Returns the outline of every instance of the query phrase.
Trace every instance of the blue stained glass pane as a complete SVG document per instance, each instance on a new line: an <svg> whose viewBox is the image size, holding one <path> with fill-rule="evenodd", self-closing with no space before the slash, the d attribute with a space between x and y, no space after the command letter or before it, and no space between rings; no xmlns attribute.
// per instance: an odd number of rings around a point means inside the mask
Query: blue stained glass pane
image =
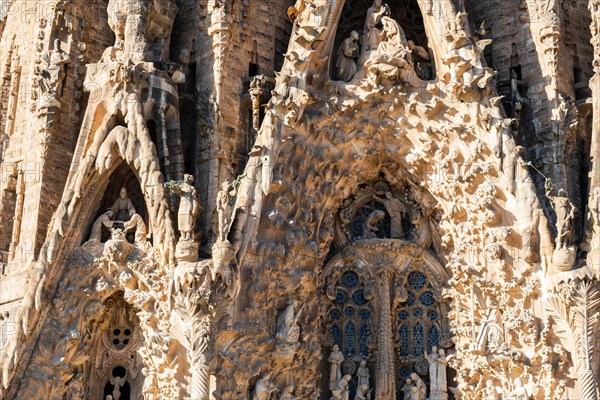
<svg viewBox="0 0 600 400"><path fill-rule="evenodd" d="M331 332L333 339L333 343L339 345L337 346L341 346L341 330L339 326L334 324L334 325L331 326Z"/></svg>
<svg viewBox="0 0 600 400"><path fill-rule="evenodd" d="M367 301L364 297L364 291L362 290L356 290L352 295L352 299L354 302L356 304L360 306L364 305L368 302Z"/></svg>
<svg viewBox="0 0 600 400"><path fill-rule="evenodd" d="M359 332L359 350L360 354L364 356L368 356L367 339L368 338L369 330L367 324L363 324L360 329Z"/></svg>
<svg viewBox="0 0 600 400"><path fill-rule="evenodd" d="M421 295L419 299L422 304L429 307L430 306L432 306L435 302L435 300L432 292L431 291L427 291L422 294Z"/></svg>
<svg viewBox="0 0 600 400"><path fill-rule="evenodd" d="M345 286L349 288L353 288L357 286L358 286L359 280L358 274L354 272L347 272L342 275L341 280L342 284Z"/></svg>
<svg viewBox="0 0 600 400"><path fill-rule="evenodd" d="M417 271L410 273L408 277L408 282L410 287L416 290L419 290L423 288L427 282L426 276L422 273Z"/></svg>
<svg viewBox="0 0 600 400"><path fill-rule="evenodd" d="M344 327L345 355L350 356L355 355L356 351L356 327L352 322L348 322Z"/></svg>
<svg viewBox="0 0 600 400"><path fill-rule="evenodd" d="M333 320L339 319L341 316L340 310L334 309L330 311L330 318Z"/></svg>
<svg viewBox="0 0 600 400"><path fill-rule="evenodd" d="M345 303L348 297L346 292L340 289L338 289L336 298L334 302L339 305L341 305Z"/></svg>
<svg viewBox="0 0 600 400"><path fill-rule="evenodd" d="M370 314L369 310L365 309L361 309L359 312L359 315L362 320L368 320L370 316Z"/></svg>
<svg viewBox="0 0 600 400"><path fill-rule="evenodd" d="M409 354L409 344L410 340L409 336L409 332L408 328L404 325L403 324L400 328L399 332L400 346L400 356L408 356Z"/></svg>
<svg viewBox="0 0 600 400"><path fill-rule="evenodd" d="M416 301L416 297L414 293L414 292L409 291L408 297L407 300L407 304L408 306L412 306L415 302Z"/></svg>
<svg viewBox="0 0 600 400"><path fill-rule="evenodd" d="M418 318L422 317L424 313L422 308L418 307L419 308L415 308L413 312L413 315Z"/></svg>
<svg viewBox="0 0 600 400"><path fill-rule="evenodd" d="M429 329L428 338L428 348L430 352L433 346L438 346L439 348L439 340L440 336L438 328L434 325Z"/></svg>
<svg viewBox="0 0 600 400"><path fill-rule="evenodd" d="M350 316L354 316L356 314L356 310L352 307L348 307L344 309L344 311L345 315Z"/></svg>
<svg viewBox="0 0 600 400"><path fill-rule="evenodd" d="M421 323L416 323L413 328L413 356L422 356L424 353L424 331L423 327Z"/></svg>
<svg viewBox="0 0 600 400"><path fill-rule="evenodd" d="M407 319L409 315L407 311L405 310L401 310L398 315L400 320L405 320Z"/></svg>
<svg viewBox="0 0 600 400"><path fill-rule="evenodd" d="M438 317L438 313L435 311L432 310L428 312L428 317L432 320L436 320Z"/></svg>
<svg viewBox="0 0 600 400"><path fill-rule="evenodd" d="M400 368L399 371L399 375L402 380L404 380L400 383L404 384L405 379L409 378L411 374L413 371L412 369L402 368Z"/></svg>

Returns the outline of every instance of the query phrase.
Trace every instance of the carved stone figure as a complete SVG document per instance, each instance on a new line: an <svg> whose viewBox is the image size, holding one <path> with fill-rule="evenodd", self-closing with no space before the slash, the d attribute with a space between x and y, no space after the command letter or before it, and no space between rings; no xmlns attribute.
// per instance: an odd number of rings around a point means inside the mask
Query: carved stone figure
<svg viewBox="0 0 600 400"><path fill-rule="evenodd" d="M257 382L254 390L254 394L253 399L256 400L270 400L272 393L277 389L274 385L270 380L271 377L269 372L265 372L262 376Z"/></svg>
<svg viewBox="0 0 600 400"><path fill-rule="evenodd" d="M438 350L437 346L433 346L431 350L431 354L428 354L427 350L425 350L425 358L429 364L430 388L432 392L438 390L439 383L438 372Z"/></svg>
<svg viewBox="0 0 600 400"><path fill-rule="evenodd" d="M355 400L370 400L371 398L371 393L367 385L357 385L357 389L355 397Z"/></svg>
<svg viewBox="0 0 600 400"><path fill-rule="evenodd" d="M47 67L40 72L39 86L41 93L41 100L40 107L52 107L50 106L60 107L59 97L61 97L64 78L66 73L63 66L69 63L69 57L61 48L61 41L57 38L54 43L54 49L46 58Z"/></svg>
<svg viewBox="0 0 600 400"><path fill-rule="evenodd" d="M296 398L293 394L294 389L294 385L286 385L279 396L279 400L296 400Z"/></svg>
<svg viewBox="0 0 600 400"><path fill-rule="evenodd" d="M332 389L332 399L339 400L349 400L350 391L349 388L349 383L351 379L351 375L345 375L338 380L336 384L335 389Z"/></svg>
<svg viewBox="0 0 600 400"><path fill-rule="evenodd" d="M373 4L367 11L363 32L362 49L363 53L375 50L382 39L383 32L377 27L380 23L383 16L389 14L389 7L387 5L382 5L382 0L374 0Z"/></svg>
<svg viewBox="0 0 600 400"><path fill-rule="evenodd" d="M115 202L111 208L113 215L117 221L129 221L132 216L136 213L136 211L130 198L128 197L126 187L121 187L119 197Z"/></svg>
<svg viewBox="0 0 600 400"><path fill-rule="evenodd" d="M433 74L431 61L431 57L429 53L424 47L416 45L412 40L407 40L408 47L411 52L411 56L414 64L414 68L417 75L420 79L425 80L429 80L433 78Z"/></svg>
<svg viewBox="0 0 600 400"><path fill-rule="evenodd" d="M359 47L358 43L359 39L359 35L356 31L352 31L349 37L343 41L337 55L336 67L334 79L346 82L350 81L357 71L356 59L358 55Z"/></svg>
<svg viewBox="0 0 600 400"><path fill-rule="evenodd" d="M276 338L278 342L289 345L294 345L298 343L300 332L300 328L298 325L298 320L301 309L297 309L298 302L295 300L290 300L287 306L279 316L277 322L277 329Z"/></svg>
<svg viewBox="0 0 600 400"><path fill-rule="evenodd" d="M227 237L231 225L232 211L231 205L232 199L236 194L235 187L226 179L223 183L221 189L217 194L216 205L218 216L218 239L221 241L225 241Z"/></svg>
<svg viewBox="0 0 600 400"><path fill-rule="evenodd" d="M110 382L114 387L112 393L112 398L115 400L119 400L121 397L121 389L124 384L125 384L126 380L126 376L123 377L111 376L109 380Z"/></svg>
<svg viewBox="0 0 600 400"><path fill-rule="evenodd" d="M109 209L96 220L93 225L90 236L89 241L99 242L101 241L102 231L103 227L112 228L113 224L112 218L114 214L113 215L113 210Z"/></svg>
<svg viewBox="0 0 600 400"><path fill-rule="evenodd" d="M439 349L435 346L433 346L431 355L425 352L425 357L429 363L430 383L430 393L429 400L445 400L448 398L447 391L447 384L446 367L448 363L448 358L446 357L444 349Z"/></svg>
<svg viewBox="0 0 600 400"><path fill-rule="evenodd" d="M398 23L394 19L387 17L382 17L381 22L383 25L383 39L378 45L376 50L370 52L369 57L365 60L364 65L368 73L370 85L376 87L384 82L394 83L398 82L409 83L414 80L414 70L412 66L411 52L408 45L404 32Z"/></svg>
<svg viewBox="0 0 600 400"><path fill-rule="evenodd" d="M131 218L129 221L125 222L124 227L124 234L132 230L135 230L135 234L134 243L140 245L144 246L146 243L147 229L144 220L140 215L136 213Z"/></svg>
<svg viewBox="0 0 600 400"><path fill-rule="evenodd" d="M425 400L426 392L426 386L422 380L417 374L413 372L410 376L412 382L411 393L411 400Z"/></svg>
<svg viewBox="0 0 600 400"><path fill-rule="evenodd" d="M385 198L381 198L377 196L374 196L377 200L384 204L386 210L390 216L391 222L390 233L390 237L394 239L404 239L404 235L402 223L402 218L404 214L408 212L408 208L404 204L403 202L393 196L393 195L389 190L385 194Z"/></svg>
<svg viewBox="0 0 600 400"><path fill-rule="evenodd" d="M329 386L332 391L336 389L338 385L338 381L342 380L341 365L345 359L343 353L339 350L339 346L337 344L332 346L332 350L329 356L328 361L330 363Z"/></svg>
<svg viewBox="0 0 600 400"><path fill-rule="evenodd" d="M412 400L412 391L413 383L411 378L406 378L405 382L401 389L403 393L403 400Z"/></svg>
<svg viewBox="0 0 600 400"><path fill-rule="evenodd" d="M556 196L552 195L550 187L547 186L546 191L546 195L550 200L556 214L556 226L557 230L556 245L557 248L563 248L572 244L572 238L574 231L573 220L577 209L568 197L566 192L562 189L559 189Z"/></svg>
<svg viewBox="0 0 600 400"><path fill-rule="evenodd" d="M370 387L370 372L368 367L367 366L366 360L362 360L356 373L357 379L357 387L359 388L363 386L367 387L367 393Z"/></svg>
<svg viewBox="0 0 600 400"><path fill-rule="evenodd" d="M479 354L485 354L489 351L492 351L499 346L502 339L501 334L501 315L499 309L492 299L489 296L486 301L486 316L480 323L480 329L475 342L472 346L472 350Z"/></svg>
<svg viewBox="0 0 600 400"><path fill-rule="evenodd" d="M377 232L379 229L377 225L385 216L384 212L380 210L375 210L370 213L364 222L363 228L363 232L362 239L373 239L377 238Z"/></svg>
<svg viewBox="0 0 600 400"><path fill-rule="evenodd" d="M185 174L183 183L171 184L168 186L176 193L180 195L180 201L178 213L178 226L181 234L180 241L191 241L197 217L201 210L195 187L193 186L194 178L191 174Z"/></svg>

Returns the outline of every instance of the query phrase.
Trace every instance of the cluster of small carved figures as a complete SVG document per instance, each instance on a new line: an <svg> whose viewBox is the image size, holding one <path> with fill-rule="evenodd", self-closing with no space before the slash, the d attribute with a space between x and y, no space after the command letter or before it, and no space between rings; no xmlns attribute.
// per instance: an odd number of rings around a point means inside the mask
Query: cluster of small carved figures
<svg viewBox="0 0 600 400"><path fill-rule="evenodd" d="M128 196L126 187L122 187L120 191L119 197L111 207L97 218L92 227L89 242L101 242L103 228L110 230L112 240L124 240L127 233L131 231L135 231L135 244L145 246L146 236L146 227L143 219L136 211L131 200Z"/></svg>
<svg viewBox="0 0 600 400"><path fill-rule="evenodd" d="M379 73L375 71L381 68L384 63L408 72L413 60L417 62L417 70L422 72L418 75L423 79L429 79L431 75L426 64L430 61L429 53L424 48L417 46L411 41L407 41L403 30L397 22L390 17L391 13L388 4L382 4L382 0L375 0L372 7L368 8L362 36L354 30L342 43L338 51L334 79L345 82L349 82L363 65L368 72L374 73L370 76L376 84ZM386 69L379 71L386 75ZM400 75L405 75L401 71Z"/></svg>
<svg viewBox="0 0 600 400"><path fill-rule="evenodd" d="M429 395L429 400L446 400L448 397L447 377L446 370L448 362L451 356L446 356L444 349L439 349L433 345L431 355L426 352L424 356L429 365L429 376L430 380ZM350 374L342 375L342 363L346 359L336 343L332 348L328 361L330 365L329 378L329 389L331 392L331 400L349 400L350 392L349 385L353 378ZM354 400L371 400L373 389L370 384L371 374L367 365L367 361L363 359L360 363L355 373L356 385L356 392ZM404 400L425 400L427 389L425 383L416 372L412 372L406 379L404 384L401 389Z"/></svg>
<svg viewBox="0 0 600 400"><path fill-rule="evenodd" d="M110 231L112 240L124 240L127 233L131 231L135 231L135 236L134 243L139 246L146 247L146 238L147 232L144 220L137 212L132 202L127 193L127 188L121 188L119 197L115 202L112 207L97 218L92 227L89 242L101 242L103 229L107 229ZM180 202L178 212L178 226L181 234L180 242L189 242L194 240L192 236L194 229L195 221L201 209L193 183L194 179L192 175L186 174L183 181L169 182L163 184L164 187L169 189L180 196Z"/></svg>

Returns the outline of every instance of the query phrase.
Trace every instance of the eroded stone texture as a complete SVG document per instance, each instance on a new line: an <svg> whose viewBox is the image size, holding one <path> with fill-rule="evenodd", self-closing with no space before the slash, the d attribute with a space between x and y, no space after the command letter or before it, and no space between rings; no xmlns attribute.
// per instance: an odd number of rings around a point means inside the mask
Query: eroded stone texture
<svg viewBox="0 0 600 400"><path fill-rule="evenodd" d="M1 396L7 399L184 399L333 400L565 399L600 399L600 208L599 129L600 4L596 1L345 0L185 1L159 0L15 1L4 2L0 11L0 272Z"/></svg>

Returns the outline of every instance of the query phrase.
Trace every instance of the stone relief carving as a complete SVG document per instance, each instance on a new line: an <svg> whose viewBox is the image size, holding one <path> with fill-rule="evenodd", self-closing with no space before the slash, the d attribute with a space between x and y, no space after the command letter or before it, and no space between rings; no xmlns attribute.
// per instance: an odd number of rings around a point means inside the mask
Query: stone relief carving
<svg viewBox="0 0 600 400"><path fill-rule="evenodd" d="M334 77L335 79L347 82L351 80L357 71L356 59L358 58L359 52L359 35L356 31L352 31L349 37L343 41L337 55L336 68Z"/></svg>
<svg viewBox="0 0 600 400"><path fill-rule="evenodd" d="M211 260L174 259L174 235L157 153L146 129L139 93L160 79L160 87L174 88L175 79L145 63L147 50L154 46L142 29L153 17L147 3L131 1L120 15L109 17L118 40L89 73L110 83L110 93L103 98L108 109L120 109L128 126L112 127L113 112L101 117L101 127L88 138L82 130L82 167L70 178L65 198L56 214L33 291L25 303L32 309L55 282L52 263L66 265L72 275L60 284L56 304L57 315L39 326L50 338L34 356L41 369L28 372L24 381L29 398L81 393L85 378L74 372L87 355L65 356L62 348L47 349L47 344L69 333L66 328L55 332L56 320L70 308L83 309L65 294L78 290L94 293L95 301L121 289L127 302L135 306L143 340L139 354L147 368L141 374L146 398L208 397L210 370L219 371L216 398L227 399L246 397L255 381L253 398L272 399L280 386L280 399L317 398L322 390L311 384L326 375L333 399L350 399L352 378L357 381L356 399L393 398L399 377L388 373L403 367L410 377L402 389L405 399L424 400L429 385L431 399L446 398L448 388L472 400L481 390L494 399L500 391L516 398L562 398L568 361L561 351L535 341L554 332L540 319L527 299L540 299L556 260L542 252L545 220L538 204L525 197L515 198L511 180L489 160L508 155L514 147L508 124L491 129L503 118L497 100L488 99L492 75L481 60L484 43L474 42L464 28L467 18L457 12L454 26L440 28L448 42L443 83L431 82L419 92L408 84L424 79L416 55L425 60L424 53L405 39L402 29L378 0L366 18L377 22L363 34L370 51L363 64L371 86L336 85L315 73L315 58L326 58L320 43L333 40L325 26L340 10L323 2L298 0L290 12L295 26L287 57L244 178L238 187L226 181L217 201L219 229ZM111 172L120 158L133 166L145 194L157 258L141 256L140 249L122 242L124 231L135 229L136 242L144 240L146 228L140 215L124 200L92 224L92 241L126 215L122 230L116 229L96 262L84 251L60 248L75 230L71 223L93 187L88 175ZM594 348L596 324L593 318L582 325L582 315L597 308L595 290L578 281L549 290L548 314L571 352L576 355L582 396L598 391L593 373L598 357L576 350L578 342ZM217 2L212 12L210 34L215 44L216 73L222 74L231 27L231 2ZM343 292L366 317L365 329L357 336L351 325L361 316L349 318L339 334L322 327L334 327L336 303L343 300ZM190 240L193 232L193 190L187 176L179 223L182 241ZM455 387L447 388L446 365L465 365L472 380L457 375ZM560 208L558 248L565 247L572 218ZM114 391L106 397L115 399L133 371L121 378L103 365ZM320 268L330 254L343 260L321 286ZM531 242L531 253L524 262L506 259L522 240ZM350 343L354 337L355 353L335 344L326 364L320 350L337 340ZM84 331L78 328L69 345L79 351L87 346ZM323 313L314 301L304 301L321 289L330 309ZM293 300L278 315L272 299L302 299L303 310ZM455 350L460 359L429 349L430 342ZM215 75L214 103L221 103L223 77ZM172 24L168 17L147 24L160 32ZM47 387L39 382L44 373L57 378ZM475 92L483 96L475 108L467 95ZM160 47L167 45L168 33L155 36ZM237 307L235 323L227 321L229 308ZM35 326L38 317L25 316L24 326ZM518 161L503 160L502 168L519 167ZM489 300L485 307L476 307L475 296ZM535 193L520 182L516 192ZM537 251L547 268L541 268L534 256ZM428 314L415 318L416 305ZM516 208L526 203L522 221ZM446 100L452 96L464 99L464 103ZM424 356L430 358L428 379ZM284 355L281 345L294 348ZM164 2L154 1L151 6L161 8ZM435 277L423 274L433 268Z"/></svg>
<svg viewBox="0 0 600 400"><path fill-rule="evenodd" d="M57 38L54 43L54 49L42 58L46 68L41 70L38 84L40 91L40 102L37 108L46 108L53 107L60 108L61 106L59 99L62 95L62 91L65 74L65 65L70 63L70 57L61 48L61 41Z"/></svg>

